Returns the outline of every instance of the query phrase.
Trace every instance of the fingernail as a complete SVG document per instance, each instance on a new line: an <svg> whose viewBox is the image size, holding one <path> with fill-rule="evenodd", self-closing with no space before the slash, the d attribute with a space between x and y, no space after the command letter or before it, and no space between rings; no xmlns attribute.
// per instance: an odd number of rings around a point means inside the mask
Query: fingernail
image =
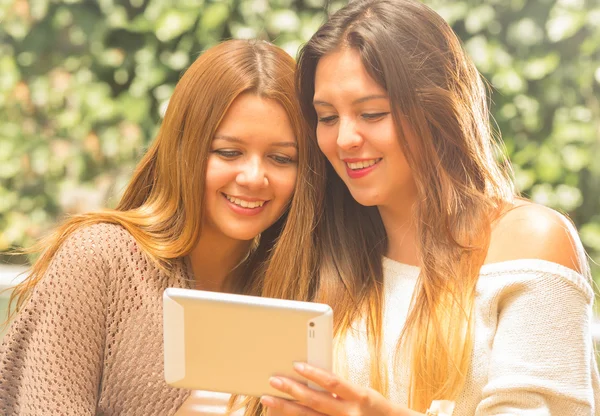
<svg viewBox="0 0 600 416"><path fill-rule="evenodd" d="M283 381L276 377L271 377L269 380L270 384L274 387L277 388L281 388L283 385Z"/></svg>
<svg viewBox="0 0 600 416"><path fill-rule="evenodd" d="M301 363L297 362L293 364L293 366L296 371L303 372L305 370L305 366L304 363Z"/></svg>
<svg viewBox="0 0 600 416"><path fill-rule="evenodd" d="M275 406L275 402L274 401L271 397L267 396L262 396L260 399L261 404L262 404L268 407L273 407Z"/></svg>

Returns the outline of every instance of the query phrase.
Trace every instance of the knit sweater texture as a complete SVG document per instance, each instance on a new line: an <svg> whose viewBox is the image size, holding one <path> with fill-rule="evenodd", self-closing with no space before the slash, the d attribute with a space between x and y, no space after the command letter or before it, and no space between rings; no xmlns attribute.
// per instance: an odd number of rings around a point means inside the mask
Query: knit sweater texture
<svg viewBox="0 0 600 416"><path fill-rule="evenodd" d="M600 415L600 386L591 333L593 291L587 279L569 268L545 260L532 259L501 262L483 266L476 286L474 342L470 366L463 390L457 400L453 416L515 415L524 416L583 416ZM385 357L389 370L389 398L396 403L407 404L409 385L409 363L406 357L399 356L396 367L392 365L400 333L405 324L420 269L384 258L384 331ZM364 322L357 322L340 343L336 372L355 384L369 386L369 369L371 363Z"/></svg>
<svg viewBox="0 0 600 416"><path fill-rule="evenodd" d="M0 414L5 416L18 415L173 415L189 395L189 391L170 387L164 382L162 299L163 291L168 287L188 288L192 278L189 263L180 258L171 272L162 271L145 255L130 234L119 225L97 224L77 230L62 244L41 281L35 288L29 301L12 323L0 347Z"/></svg>

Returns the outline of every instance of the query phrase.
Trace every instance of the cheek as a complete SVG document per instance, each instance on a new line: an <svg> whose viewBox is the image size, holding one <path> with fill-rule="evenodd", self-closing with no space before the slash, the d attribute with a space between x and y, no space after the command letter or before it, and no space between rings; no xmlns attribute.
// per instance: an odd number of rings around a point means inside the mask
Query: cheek
<svg viewBox="0 0 600 416"><path fill-rule="evenodd" d="M285 170L285 172L278 172L271 177L275 178L273 183L272 181L273 191L277 196L281 203L287 203L293 194L295 189L298 169L296 167Z"/></svg>
<svg viewBox="0 0 600 416"><path fill-rule="evenodd" d="M373 145L388 158L392 158L396 160L400 158L404 160L404 154L393 122L389 121L389 122L379 124L376 128L372 130L369 137L373 139Z"/></svg>
<svg viewBox="0 0 600 416"><path fill-rule="evenodd" d="M235 176L230 168L225 164L217 160L213 159L209 159L207 166L205 188L208 191L214 192L214 191L223 187L229 182L235 178Z"/></svg>
<svg viewBox="0 0 600 416"><path fill-rule="evenodd" d="M318 127L316 132L317 140L318 145L322 153L326 155L328 158L333 155L335 155L337 143L336 142L336 137L331 127L327 126L322 127Z"/></svg>

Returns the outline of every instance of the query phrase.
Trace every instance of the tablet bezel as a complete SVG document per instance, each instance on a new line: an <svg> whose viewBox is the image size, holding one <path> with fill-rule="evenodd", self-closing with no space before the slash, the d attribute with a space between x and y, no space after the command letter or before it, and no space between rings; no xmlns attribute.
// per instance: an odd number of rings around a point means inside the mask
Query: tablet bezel
<svg viewBox="0 0 600 416"><path fill-rule="evenodd" d="M324 304L176 288L167 288L163 294L164 340L164 358L165 380L170 386L198 390L217 391L252 396L270 395L291 398L267 384L269 376L276 375L291 377L314 388L319 388L300 376L292 369L294 361L305 361L312 365L331 371L333 351L333 313L331 307ZM244 334L245 339L234 339L237 332Z"/></svg>

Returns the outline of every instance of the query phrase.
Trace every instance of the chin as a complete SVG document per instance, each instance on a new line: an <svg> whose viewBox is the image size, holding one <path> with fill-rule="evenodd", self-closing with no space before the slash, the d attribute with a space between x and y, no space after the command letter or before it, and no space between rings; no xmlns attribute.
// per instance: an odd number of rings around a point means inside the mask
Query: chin
<svg viewBox="0 0 600 416"><path fill-rule="evenodd" d="M352 197L354 198L356 202L363 206L369 207L373 206L377 206L380 205L378 196L369 195L364 193L355 193L351 192Z"/></svg>
<svg viewBox="0 0 600 416"><path fill-rule="evenodd" d="M229 237L235 240L244 241L250 241L254 239L259 233L244 234L236 233L231 233L233 234L229 234Z"/></svg>
<svg viewBox="0 0 600 416"><path fill-rule="evenodd" d="M246 230L235 229L237 230L227 230L230 231L225 233L228 237L235 240L244 241L248 241L252 240L261 233L259 232L261 231L253 230L244 231Z"/></svg>
<svg viewBox="0 0 600 416"><path fill-rule="evenodd" d="M368 201L363 201L355 198L356 202L361 205L367 207L377 206L378 204Z"/></svg>

